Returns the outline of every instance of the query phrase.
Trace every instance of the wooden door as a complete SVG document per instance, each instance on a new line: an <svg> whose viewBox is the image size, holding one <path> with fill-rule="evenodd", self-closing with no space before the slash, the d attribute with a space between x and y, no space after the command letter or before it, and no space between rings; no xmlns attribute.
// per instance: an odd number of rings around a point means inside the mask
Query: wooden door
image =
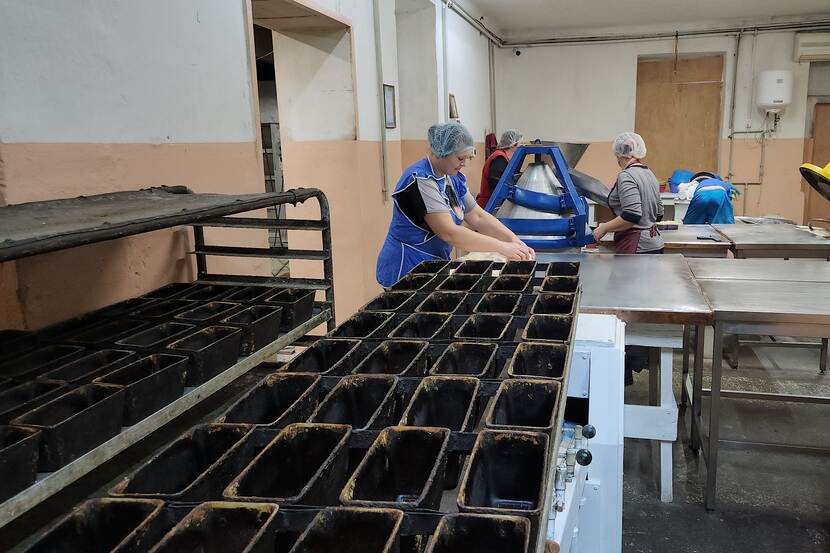
<svg viewBox="0 0 830 553"><path fill-rule="evenodd" d="M680 168L695 171L718 171L718 148L720 140L721 102L723 71L723 55L652 60L638 61L635 125L635 131L644 137L648 152L645 162L661 181L667 180L674 170Z"/></svg>
<svg viewBox="0 0 830 553"><path fill-rule="evenodd" d="M824 103L815 105L814 130L814 135L811 159L812 164L823 167L830 162L830 104ZM830 219L830 202L805 183L805 200L804 221L805 225L810 219L821 218Z"/></svg>

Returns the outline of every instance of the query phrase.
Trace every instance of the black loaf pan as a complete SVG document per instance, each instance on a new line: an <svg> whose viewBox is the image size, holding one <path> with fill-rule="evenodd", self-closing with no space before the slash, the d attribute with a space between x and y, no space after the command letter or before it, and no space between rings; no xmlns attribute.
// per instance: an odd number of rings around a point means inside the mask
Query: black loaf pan
<svg viewBox="0 0 830 553"><path fill-rule="evenodd" d="M165 351L165 346L171 342L183 337L198 328L194 325L176 322L166 322L152 326L134 334L126 336L116 342L117 347L152 353L160 353Z"/></svg>
<svg viewBox="0 0 830 553"><path fill-rule="evenodd" d="M282 307L272 306L255 305L246 308L222 320L220 324L224 326L231 326L237 328L241 331L240 356L247 356L271 343L279 337L282 315Z"/></svg>
<svg viewBox="0 0 830 553"><path fill-rule="evenodd" d="M343 425L297 423L285 427L258 455L225 490L224 497L233 500L287 504L318 505L331 505L337 503L338 496L345 483L348 473L350 427Z"/></svg>
<svg viewBox="0 0 830 553"><path fill-rule="evenodd" d="M98 384L87 384L71 391L35 409L12 420L12 425L22 425L38 428L42 431L39 462L39 472L50 472L58 469L111 438L119 433L122 427L124 404L124 391L122 387Z"/></svg>
<svg viewBox="0 0 830 553"><path fill-rule="evenodd" d="M64 381L78 385L90 383L96 378L126 365L138 358L137 354L128 350L121 350L105 349L84 356L61 366L42 375L38 379L58 381Z"/></svg>
<svg viewBox="0 0 830 553"><path fill-rule="evenodd" d="M11 420L67 392L70 388L68 384L64 382L39 380L22 383L15 383L16 385L0 393L0 423L7 423Z"/></svg>
<svg viewBox="0 0 830 553"><path fill-rule="evenodd" d="M306 373L275 373L265 377L222 415L216 422L223 423L246 424L276 428L280 428L292 423L303 422L311 415L317 404L320 385L320 375Z"/></svg>
<svg viewBox="0 0 830 553"><path fill-rule="evenodd" d="M416 390L400 421L401 426L412 426L446 428L458 432L472 431L476 424L476 411L479 380L471 377L449 377L439 376L424 378ZM458 452L448 453L444 482L444 489L454 489L458 482L463 455Z"/></svg>
<svg viewBox="0 0 830 553"><path fill-rule="evenodd" d="M290 553L317 553L326 552L349 553L398 553L400 540L399 535L404 515L402 511L393 509L375 509L332 507L320 511L309 526L300 536Z"/></svg>
<svg viewBox="0 0 830 553"><path fill-rule="evenodd" d="M381 432L344 488L340 496L340 502L346 506L436 509L440 506L450 432L447 428L415 427L396 426L385 428Z"/></svg>
<svg viewBox="0 0 830 553"><path fill-rule="evenodd" d="M167 345L166 352L189 356L190 362L186 377L186 386L199 386L235 364L238 360L242 333L238 328L223 326L211 326L196 331Z"/></svg>
<svg viewBox="0 0 830 553"><path fill-rule="evenodd" d="M524 517L474 514L450 514L443 517L427 545L426 553L525 553L529 552L530 534L529 521Z"/></svg>
<svg viewBox="0 0 830 553"><path fill-rule="evenodd" d="M20 427L0 426L0 472L3 476L0 480L0 503L13 496L33 483L36 477L39 449L40 433L39 429Z"/></svg>
<svg viewBox="0 0 830 553"><path fill-rule="evenodd" d="M150 553L214 552L219 553L274 553L278 506L271 504L216 502L207 502L197 506L175 526L151 549Z"/></svg>
<svg viewBox="0 0 830 553"><path fill-rule="evenodd" d="M164 505L162 501L148 500L99 498L90 500L78 505L35 543L25 550L25 553L136 553L147 550L153 543L146 543L149 530L155 521L160 519Z"/></svg>
<svg viewBox="0 0 830 553"><path fill-rule="evenodd" d="M357 354L361 341L357 340L337 339L324 339L316 341L284 366L277 372L302 373L314 373L324 375L345 375L355 367Z"/></svg>
<svg viewBox="0 0 830 553"><path fill-rule="evenodd" d="M188 358L183 356L160 354L153 354L133 362L126 366L94 379L95 383L123 386L125 391L124 412L124 425L129 426L137 423L183 395L185 378L189 362Z"/></svg>
<svg viewBox="0 0 830 553"><path fill-rule="evenodd" d="M114 486L109 492L109 496L147 498L181 502L204 501L221 497L222 491L241 469L239 465L242 448L250 427L245 425L229 425L209 424L198 426L176 439L137 470Z"/></svg>
<svg viewBox="0 0 830 553"><path fill-rule="evenodd" d="M289 288L280 290L264 299L264 304L282 307L282 316L280 329L285 332L292 330L312 318L314 306L315 290L293 289Z"/></svg>
<svg viewBox="0 0 830 553"><path fill-rule="evenodd" d="M82 346L68 345L49 345L10 359L0 364L0 377L22 381L31 380L59 366L82 356L85 350Z"/></svg>

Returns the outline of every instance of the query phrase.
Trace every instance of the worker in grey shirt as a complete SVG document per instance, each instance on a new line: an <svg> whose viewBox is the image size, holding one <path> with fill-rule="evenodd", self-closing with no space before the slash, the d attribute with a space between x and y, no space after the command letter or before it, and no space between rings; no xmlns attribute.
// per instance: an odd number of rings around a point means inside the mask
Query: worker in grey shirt
<svg viewBox="0 0 830 553"><path fill-rule="evenodd" d="M623 254L663 253L664 243L655 224L663 219L664 209L659 191L659 184L653 172L640 161L646 156L646 146L641 136L632 132L624 132L615 139L613 149L621 169L616 182L608 197L608 204L615 216L613 220L600 224L593 233L597 243L609 232L614 232L615 253Z"/></svg>

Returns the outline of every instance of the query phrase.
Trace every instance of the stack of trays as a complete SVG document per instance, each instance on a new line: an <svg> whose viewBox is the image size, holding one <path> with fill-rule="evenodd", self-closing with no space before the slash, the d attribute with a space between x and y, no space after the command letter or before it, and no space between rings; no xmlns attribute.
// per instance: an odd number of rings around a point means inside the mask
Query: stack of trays
<svg viewBox="0 0 830 553"><path fill-rule="evenodd" d="M214 285L199 283L174 283L149 293L35 332L0 330L0 469L15 476L0 483L0 504L34 483L36 473L56 471L118 434L122 428L136 424L182 396L189 387L198 387L237 363L238 359L264 347L313 316L314 291L271 287Z"/></svg>
<svg viewBox="0 0 830 553"><path fill-rule="evenodd" d="M106 534L113 543L130 545L130 551L173 551L203 547L229 552L282 550L296 553L327 550L359 553L409 551L452 552L496 551L521 553L533 550L539 532L552 454L558 445L565 405L565 392L579 295L578 264L558 264L467 262L461 264L436 261L424 263L331 332L251 388L212 423L198 426L174 441L110 490L108 499L92 500L76 509L30 551L44 551L58 541L76 543L79 551L112 516L118 520ZM210 302L251 301L250 290L240 296L209 297ZM174 324L198 324L179 304ZM213 305L197 314L224 314L224 306ZM189 301L184 288L169 291L182 301ZM93 386L118 386L118 382L96 382Z"/></svg>

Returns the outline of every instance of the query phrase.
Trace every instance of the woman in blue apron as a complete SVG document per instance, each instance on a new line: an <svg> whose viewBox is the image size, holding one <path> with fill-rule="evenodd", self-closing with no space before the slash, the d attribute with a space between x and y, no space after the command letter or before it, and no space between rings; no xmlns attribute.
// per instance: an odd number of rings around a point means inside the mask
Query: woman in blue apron
<svg viewBox="0 0 830 553"><path fill-rule="evenodd" d="M462 124L452 122L434 125L428 130L429 155L407 168L397 183L393 195L393 211L388 234L377 258L376 279L383 287L388 288L407 274L422 261L432 259L449 259L453 246L468 251L496 252L503 255L509 260L531 260L536 254L511 231L477 204L467 188L465 176L460 172L474 153L474 142L471 134Z"/></svg>
<svg viewBox="0 0 830 553"><path fill-rule="evenodd" d="M696 187L686 214L683 220L683 224L734 224L734 215L732 201L737 191L732 185L715 177L704 177L693 179L699 181Z"/></svg>

